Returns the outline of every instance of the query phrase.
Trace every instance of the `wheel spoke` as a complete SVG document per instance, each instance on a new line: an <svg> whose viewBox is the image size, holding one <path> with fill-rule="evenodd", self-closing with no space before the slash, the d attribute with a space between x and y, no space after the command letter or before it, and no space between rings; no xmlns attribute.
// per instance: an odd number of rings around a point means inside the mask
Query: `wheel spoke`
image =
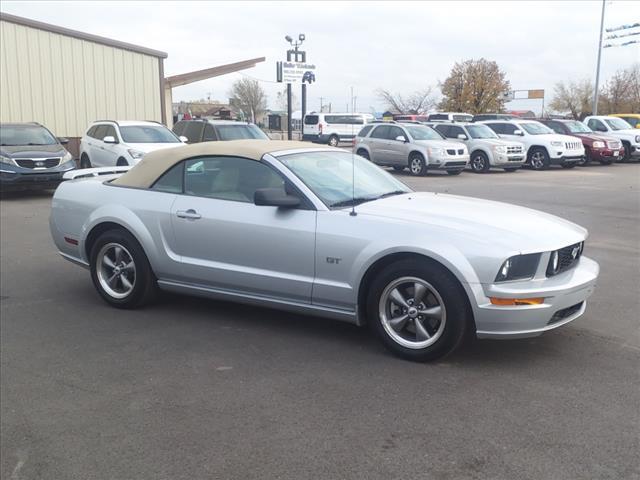
<svg viewBox="0 0 640 480"><path fill-rule="evenodd" d="M442 315L442 310L441 306L436 306L434 307L428 308L423 310L419 310L418 313L428 318L436 319L440 320Z"/></svg>
<svg viewBox="0 0 640 480"><path fill-rule="evenodd" d="M122 269L124 271L132 270L134 267L134 263L135 262L131 261L125 265Z"/></svg>
<svg viewBox="0 0 640 480"><path fill-rule="evenodd" d="M130 290L133 286L132 284L126 276L127 275L121 275L120 278L123 286L126 290Z"/></svg>
<svg viewBox="0 0 640 480"><path fill-rule="evenodd" d="M114 281L117 279L118 275L117 273L113 273L107 280L107 283L112 286L115 285L116 282Z"/></svg>
<svg viewBox="0 0 640 480"><path fill-rule="evenodd" d="M405 325L410 316L407 315L402 315L402 316L391 319L388 323L394 330L399 332Z"/></svg>
<svg viewBox="0 0 640 480"><path fill-rule="evenodd" d="M391 299L398 305L399 305L405 308L409 308L409 306L405 299L396 287L390 294Z"/></svg>
<svg viewBox="0 0 640 480"><path fill-rule="evenodd" d="M416 340L419 341L423 341L429 339L431 336L427 331L421 321L415 318L414 322L416 333Z"/></svg>
<svg viewBox="0 0 640 480"><path fill-rule="evenodd" d="M115 263L118 264L122 261L122 255L123 251L121 247L120 246L116 246L115 248L114 246L115 256Z"/></svg>
<svg viewBox="0 0 640 480"><path fill-rule="evenodd" d="M108 267L112 269L115 268L115 265L111 259L106 255L104 255L103 258L103 263Z"/></svg>
<svg viewBox="0 0 640 480"><path fill-rule="evenodd" d="M423 284L415 282L417 283L414 283L414 305L416 306L420 304L424 296L427 291L426 287Z"/></svg>

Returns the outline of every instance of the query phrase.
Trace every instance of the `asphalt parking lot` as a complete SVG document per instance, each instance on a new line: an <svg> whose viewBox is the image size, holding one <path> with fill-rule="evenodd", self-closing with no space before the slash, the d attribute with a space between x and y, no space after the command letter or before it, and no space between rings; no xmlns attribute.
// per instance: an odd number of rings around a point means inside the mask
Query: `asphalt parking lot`
<svg viewBox="0 0 640 480"><path fill-rule="evenodd" d="M365 330L337 322L212 301L168 296L158 305L138 311L117 311L105 305L93 289L87 272L59 258L47 232L51 193L6 195L1 201L1 274L0 477L8 479L417 479L640 479L640 186L640 164L619 164L575 169L477 175L467 172L456 178L436 173L422 178L397 175L414 188L505 201L561 215L591 230L585 253L601 264L601 278L584 317L561 329L531 340L474 342L441 362L416 365L393 357Z"/></svg>

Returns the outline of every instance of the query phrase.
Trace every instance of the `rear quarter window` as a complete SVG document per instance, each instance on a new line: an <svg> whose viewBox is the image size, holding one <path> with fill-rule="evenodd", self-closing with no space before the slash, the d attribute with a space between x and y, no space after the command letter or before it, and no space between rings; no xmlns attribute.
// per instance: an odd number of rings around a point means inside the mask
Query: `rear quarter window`
<svg viewBox="0 0 640 480"><path fill-rule="evenodd" d="M318 123L319 117L316 115L306 115L304 121L305 125L317 125Z"/></svg>
<svg viewBox="0 0 640 480"><path fill-rule="evenodd" d="M359 137L366 137L373 127L373 125L370 125L366 126L359 131L357 135Z"/></svg>

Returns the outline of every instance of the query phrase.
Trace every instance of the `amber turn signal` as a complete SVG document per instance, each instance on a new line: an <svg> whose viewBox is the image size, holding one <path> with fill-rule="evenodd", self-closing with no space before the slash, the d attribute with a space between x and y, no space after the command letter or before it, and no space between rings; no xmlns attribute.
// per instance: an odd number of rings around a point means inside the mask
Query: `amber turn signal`
<svg viewBox="0 0 640 480"><path fill-rule="evenodd" d="M544 297L534 298L525 298L521 299L515 298L504 298L490 297L491 304L495 305L504 306L534 305L538 305L544 303Z"/></svg>

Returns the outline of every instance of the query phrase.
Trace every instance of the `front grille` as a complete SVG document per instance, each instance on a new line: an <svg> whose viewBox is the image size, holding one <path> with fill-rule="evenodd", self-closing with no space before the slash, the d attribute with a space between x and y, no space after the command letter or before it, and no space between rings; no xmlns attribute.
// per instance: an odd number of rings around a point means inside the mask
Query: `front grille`
<svg viewBox="0 0 640 480"><path fill-rule="evenodd" d="M459 149L457 153L459 154L457 155L461 155L464 154L464 150L463 149Z"/></svg>
<svg viewBox="0 0 640 480"><path fill-rule="evenodd" d="M614 149L612 150L620 149L621 147L621 142L617 141L611 141L606 143L609 149Z"/></svg>
<svg viewBox="0 0 640 480"><path fill-rule="evenodd" d="M553 276L563 272L575 266L582 254L584 247L584 241L558 250L551 253L546 272L547 276ZM554 258L556 254L558 258L557 266L554 270Z"/></svg>
<svg viewBox="0 0 640 480"><path fill-rule="evenodd" d="M556 323L565 319L573 315L578 312L583 307L584 301L569 307L557 311L547 323L549 325Z"/></svg>
<svg viewBox="0 0 640 480"><path fill-rule="evenodd" d="M31 169L38 168L52 168L58 166L60 162L60 158L49 158L45 159L16 159L14 160L18 166Z"/></svg>
<svg viewBox="0 0 640 480"><path fill-rule="evenodd" d="M518 146L508 146L507 149L507 154L521 154L522 152L522 147Z"/></svg>
<svg viewBox="0 0 640 480"><path fill-rule="evenodd" d="M456 150L454 149L448 149L446 150L448 155L454 155L456 154Z"/></svg>
<svg viewBox="0 0 640 480"><path fill-rule="evenodd" d="M582 142L565 142L565 148L570 150L574 150L579 149L582 147Z"/></svg>
<svg viewBox="0 0 640 480"><path fill-rule="evenodd" d="M466 162L464 161L454 161L452 162L448 162L447 161L446 166L466 166Z"/></svg>

